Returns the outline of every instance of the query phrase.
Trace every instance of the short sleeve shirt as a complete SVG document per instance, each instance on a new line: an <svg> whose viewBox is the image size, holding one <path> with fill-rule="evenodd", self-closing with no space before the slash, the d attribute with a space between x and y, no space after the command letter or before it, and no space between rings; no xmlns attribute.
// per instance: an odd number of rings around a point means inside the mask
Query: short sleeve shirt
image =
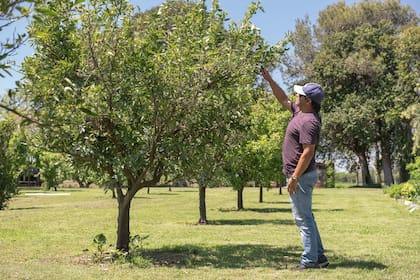
<svg viewBox="0 0 420 280"><path fill-rule="evenodd" d="M287 127L283 145L282 158L283 156L283 173L287 176L291 176L293 173L302 154L304 144L313 144L317 145L319 141L319 137L321 126L320 120L316 113L302 113L296 104L292 103L292 107L293 115ZM310 164L304 173L306 173L315 169L315 155L311 160Z"/></svg>

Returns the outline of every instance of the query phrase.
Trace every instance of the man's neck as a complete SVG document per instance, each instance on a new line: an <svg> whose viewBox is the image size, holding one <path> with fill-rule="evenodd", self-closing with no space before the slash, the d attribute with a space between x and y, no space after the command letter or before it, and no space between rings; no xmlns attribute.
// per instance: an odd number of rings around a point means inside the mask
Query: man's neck
<svg viewBox="0 0 420 280"><path fill-rule="evenodd" d="M311 107L313 106L308 105L310 106L302 106L302 108L300 108L301 112L304 113L313 113L315 112L313 108Z"/></svg>

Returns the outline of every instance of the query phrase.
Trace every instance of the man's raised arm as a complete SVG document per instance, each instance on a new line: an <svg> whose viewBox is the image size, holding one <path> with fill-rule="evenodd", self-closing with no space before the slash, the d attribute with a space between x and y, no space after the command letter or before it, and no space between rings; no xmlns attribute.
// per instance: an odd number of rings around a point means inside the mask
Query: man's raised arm
<svg viewBox="0 0 420 280"><path fill-rule="evenodd" d="M292 111L291 106L291 102L288 98L283 89L273 80L271 76L268 72L264 67L261 67L260 70L263 77L269 84L273 92L273 93L277 99L282 105L286 110Z"/></svg>

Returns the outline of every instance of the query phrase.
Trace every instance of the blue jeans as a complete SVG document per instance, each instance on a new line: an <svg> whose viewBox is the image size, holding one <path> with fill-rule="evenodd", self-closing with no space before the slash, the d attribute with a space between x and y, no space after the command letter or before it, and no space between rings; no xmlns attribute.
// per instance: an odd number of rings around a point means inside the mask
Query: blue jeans
<svg viewBox="0 0 420 280"><path fill-rule="evenodd" d="M303 245L303 251L301 260L301 264L309 266L318 263L318 257L324 253L324 250L321 239L312 210L312 194L314 186L318 178L316 170L303 174L298 180L298 185L296 195L289 195L291 203L293 216L296 224L299 228Z"/></svg>

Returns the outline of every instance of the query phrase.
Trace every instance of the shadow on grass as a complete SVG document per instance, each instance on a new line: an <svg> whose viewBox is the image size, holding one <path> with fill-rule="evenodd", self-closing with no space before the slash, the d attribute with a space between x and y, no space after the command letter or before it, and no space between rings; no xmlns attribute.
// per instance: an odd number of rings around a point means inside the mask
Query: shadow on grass
<svg viewBox="0 0 420 280"><path fill-rule="evenodd" d="M179 193L171 192L159 192L157 193L151 192L146 195L157 196L172 196L179 195Z"/></svg>
<svg viewBox="0 0 420 280"><path fill-rule="evenodd" d="M387 267L386 265L374 261L366 260L358 260L342 258L340 257L341 261L336 263L331 263L328 267L329 269L346 268L357 268L370 270L379 269L386 269Z"/></svg>
<svg viewBox="0 0 420 280"><path fill-rule="evenodd" d="M57 192L53 189L48 190L43 188L32 188L26 187L24 188L18 188L18 194L20 195L28 193L52 193L50 194L59 193L72 193L83 192L81 191L86 190L89 188L76 188L78 189L72 188L57 188Z"/></svg>
<svg viewBox="0 0 420 280"><path fill-rule="evenodd" d="M331 209L314 209L311 211L316 212L322 211L325 212L340 212L345 210L341 208L333 208Z"/></svg>
<svg viewBox="0 0 420 280"><path fill-rule="evenodd" d="M209 224L212 225L259 225L264 224L285 225L294 225L294 223L292 220L288 220L270 219L271 220L263 219L246 219L228 220L224 219L226 220L218 220L210 221Z"/></svg>
<svg viewBox="0 0 420 280"><path fill-rule="evenodd" d="M36 206L32 207L20 207L12 208L8 208L9 211L26 210L32 210L43 209L52 208L50 207L43 207L45 206L39 207L35 207Z"/></svg>
<svg viewBox="0 0 420 280"><path fill-rule="evenodd" d="M240 211L248 211L262 213L279 213L277 212L286 213L291 213L291 208L246 208Z"/></svg>
<svg viewBox="0 0 420 280"><path fill-rule="evenodd" d="M276 201L274 202L262 202L262 204L285 204L290 205L290 202L288 201Z"/></svg>
<svg viewBox="0 0 420 280"><path fill-rule="evenodd" d="M152 250L142 250L141 256L149 260L155 265L160 266L186 268L208 267L236 269L262 267L267 267L277 269L293 269L300 262L301 247L297 246L291 246L283 248L265 245L247 244L237 244L233 245L223 245L208 247L193 245L189 245L169 247L164 247ZM330 264L328 269L347 268L365 269L370 270L388 268L384 264L369 260L359 259L358 260L350 259L340 256L334 256L334 258L330 258Z"/></svg>
<svg viewBox="0 0 420 280"><path fill-rule="evenodd" d="M149 192L151 193L142 193L135 196L134 199L150 199L154 196L175 196L180 194L178 193L155 193Z"/></svg>
<svg viewBox="0 0 420 280"><path fill-rule="evenodd" d="M251 211L249 212L268 213L280 213L278 212L285 213L291 213L291 209L289 208L246 208L239 210L236 209L238 208L219 208L219 211L222 212L238 212L238 211L242 212Z"/></svg>
<svg viewBox="0 0 420 280"><path fill-rule="evenodd" d="M163 266L188 268L207 267L209 266L217 268L239 268L262 267L270 267L280 269L285 269L293 264L297 263L300 257L300 247L291 247L281 248L264 245L241 244L239 245L225 245L210 247L203 247L194 245L190 245L170 247L165 247L154 250L143 250L142 255L145 258L150 260L154 265Z"/></svg>
<svg viewBox="0 0 420 280"><path fill-rule="evenodd" d="M369 184L367 185L354 185L347 187L350 188L372 188L381 189L382 187L382 185L380 184Z"/></svg>

